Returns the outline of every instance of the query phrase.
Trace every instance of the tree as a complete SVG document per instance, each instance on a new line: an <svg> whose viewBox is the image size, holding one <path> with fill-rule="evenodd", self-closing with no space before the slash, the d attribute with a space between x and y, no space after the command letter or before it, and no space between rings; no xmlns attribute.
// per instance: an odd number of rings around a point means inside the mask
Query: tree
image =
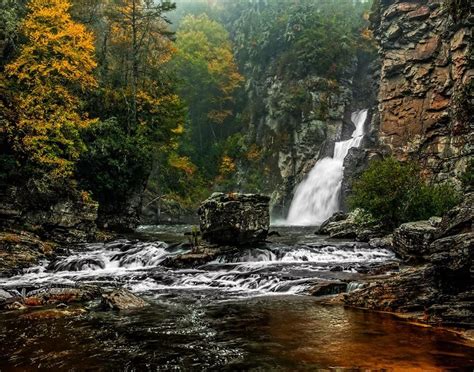
<svg viewBox="0 0 474 372"><path fill-rule="evenodd" d="M141 90L146 90L150 82L148 78L152 75L170 59L174 51L169 39L171 35L167 28L167 21L163 14L175 8L174 2L166 1L156 2L152 0L113 0L106 11L109 24L110 39L109 43L111 55L121 57L106 64L112 70L110 71L121 85L129 89L130 101L129 108L129 131L138 125L138 103Z"/></svg>
<svg viewBox="0 0 474 372"><path fill-rule="evenodd" d="M99 89L92 92L88 101L88 110L101 120L84 132L84 140L90 149L79 161L80 184L99 201L99 219L104 222L129 211L133 211L135 221L140 207L140 199L150 175L167 168L169 154L173 152L183 131L184 119L183 104L175 89L175 77L167 71L167 64L175 51L165 14L175 6L168 1L134 0L114 0L104 3L102 8L97 9L95 0L75 0L79 2L92 4L88 11L78 13L84 19L92 19L99 40L97 44L99 65L98 71Z"/></svg>
<svg viewBox="0 0 474 372"><path fill-rule="evenodd" d="M53 182L72 178L75 162L85 148L79 134L80 129L88 126L92 122L80 110L81 104L80 93L97 86L93 73L96 66L94 55L94 39L92 34L82 25L73 21L69 12L71 6L68 0L31 0L28 6L28 14L21 25L21 30L26 39L18 57L5 67L5 78L2 83L15 93L13 98L18 120L8 122L6 126L7 137L26 168L39 178L47 177Z"/></svg>
<svg viewBox="0 0 474 372"><path fill-rule="evenodd" d="M209 161L215 143L225 138L227 133L221 129L224 123L231 117L235 93L241 84L243 80L235 63L229 36L223 25L203 14L199 16L188 15L182 21L177 33L177 47L178 51L173 61L177 76L182 80L180 91L189 107L189 113L191 137L192 159L205 169L209 169L217 161Z"/></svg>

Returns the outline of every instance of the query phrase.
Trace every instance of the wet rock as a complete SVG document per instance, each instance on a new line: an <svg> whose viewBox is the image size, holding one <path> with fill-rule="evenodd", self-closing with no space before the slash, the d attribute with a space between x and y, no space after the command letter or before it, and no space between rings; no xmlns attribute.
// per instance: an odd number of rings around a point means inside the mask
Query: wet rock
<svg viewBox="0 0 474 372"><path fill-rule="evenodd" d="M401 274L389 279L373 282L366 288L352 292L345 297L345 303L353 306L386 311L394 311L405 312L422 311L431 304L436 302L438 291L434 285L434 280L433 269L428 266L417 268L411 268L404 270Z"/></svg>
<svg viewBox="0 0 474 372"><path fill-rule="evenodd" d="M434 227L430 221L419 221L415 222L411 222L403 224L393 232L393 251L405 261L421 261L425 255L429 254L430 250L430 246L438 232L438 228Z"/></svg>
<svg viewBox="0 0 474 372"><path fill-rule="evenodd" d="M88 312L82 308L77 308L75 309L67 309L69 310L61 309L44 309L25 314L20 315L20 319L33 320L46 320L66 318L79 316Z"/></svg>
<svg viewBox="0 0 474 372"><path fill-rule="evenodd" d="M472 223L472 205L467 202L472 197L468 195L464 202L446 214L442 219L405 224L394 233L394 247L405 260L415 258L417 262L423 262L424 265L406 268L389 278L372 282L367 288L348 294L344 300L347 305L403 313L415 313L412 317L421 322L468 328L474 328L473 306L474 302L474 282L473 278L474 266L474 233L470 227ZM452 235L442 236L447 233L455 233Z"/></svg>
<svg viewBox="0 0 474 372"><path fill-rule="evenodd" d="M198 212L200 216L200 226L203 238L209 242L217 244L232 245L236 246L264 242L268 234L270 218L269 215L269 197L256 194L234 194L214 193L210 198L203 202Z"/></svg>
<svg viewBox="0 0 474 372"><path fill-rule="evenodd" d="M331 222L324 222L317 234L328 235L332 238L340 238L355 239L357 236L357 232L358 226L351 220L346 215L346 219L337 219Z"/></svg>
<svg viewBox="0 0 474 372"><path fill-rule="evenodd" d="M4 304L1 308L5 309L6 310L23 310L27 308L24 304L19 301L15 301L13 302L9 302Z"/></svg>
<svg viewBox="0 0 474 372"><path fill-rule="evenodd" d="M360 273L372 276L382 275L391 272L398 272L400 268L400 266L399 262L390 262L386 263L375 263L368 266L364 266L356 267L356 271Z"/></svg>
<svg viewBox="0 0 474 372"><path fill-rule="evenodd" d="M374 238L370 239L368 243L371 248L394 249L393 248L393 234L392 236L391 234L381 238Z"/></svg>
<svg viewBox="0 0 474 372"><path fill-rule="evenodd" d="M433 242L430 247L431 256L426 257L426 259L433 263L437 268L438 274L445 279L451 278L451 280L468 281L472 280L470 273L474 266L474 232L456 235L439 239Z"/></svg>
<svg viewBox="0 0 474 372"><path fill-rule="evenodd" d="M333 295L341 293L347 291L347 283L334 281L329 282L320 282L313 286L308 290L308 294L315 296L320 296Z"/></svg>
<svg viewBox="0 0 474 372"><path fill-rule="evenodd" d="M177 269L188 268L196 268L206 264L214 260L221 255L230 254L237 252L237 248L232 246L209 245L204 243L202 243L192 251L175 256L168 257L160 264L166 267Z"/></svg>
<svg viewBox="0 0 474 372"><path fill-rule="evenodd" d="M127 290L122 288L113 291L109 293L104 293L102 296L101 305L102 309L107 310L130 310L139 309L150 305L142 299L135 295L131 292Z"/></svg>
<svg viewBox="0 0 474 372"><path fill-rule="evenodd" d="M33 234L25 232L16 231L14 232L0 232L0 276L9 276L17 274L19 272L24 268L35 265L42 259L45 259L53 253L54 244L42 241L39 237Z"/></svg>
<svg viewBox="0 0 474 372"><path fill-rule="evenodd" d="M63 303L83 302L92 300L100 295L101 289L95 286L82 286L80 287L53 287L43 288L28 292L22 301L27 306L40 306Z"/></svg>
<svg viewBox="0 0 474 372"><path fill-rule="evenodd" d="M356 210L348 214L338 212L329 219L323 223L317 233L318 234L327 235L331 238L338 239L355 239L359 241L366 242L373 238L383 236L384 232L380 226L375 225L371 222L364 222L359 217L361 210Z"/></svg>
<svg viewBox="0 0 474 372"><path fill-rule="evenodd" d="M0 289L0 302L13 297L10 293L2 289Z"/></svg>
<svg viewBox="0 0 474 372"><path fill-rule="evenodd" d="M328 234L328 229L327 229L330 224L336 222L344 221L348 218L348 214L346 213L341 212L337 212L332 215L332 216L322 223L318 230L317 229L316 234L321 234L325 235Z"/></svg>

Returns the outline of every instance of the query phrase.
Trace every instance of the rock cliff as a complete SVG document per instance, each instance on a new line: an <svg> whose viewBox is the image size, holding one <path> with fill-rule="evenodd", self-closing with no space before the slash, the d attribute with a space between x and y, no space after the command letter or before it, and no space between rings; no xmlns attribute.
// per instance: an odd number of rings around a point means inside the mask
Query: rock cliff
<svg viewBox="0 0 474 372"><path fill-rule="evenodd" d="M272 216L279 217L286 216L295 189L298 184L312 168L318 159L327 156L332 156L335 141L349 138L355 127L350 119L351 113L355 110L372 106L375 102L371 79L374 67L370 56L362 52L339 81L331 80L312 74L300 79L289 79L283 75L271 74L272 66L267 67L268 71L257 77L249 76L247 86L248 100L253 103L249 108L249 126L247 134L249 140L262 150L260 162L264 177L264 182L260 191L271 194ZM240 176L246 177L245 168Z"/></svg>
<svg viewBox="0 0 474 372"><path fill-rule="evenodd" d="M372 17L374 33L379 45L379 52L382 64L381 68L378 97L378 111L380 112L379 135L380 145L385 146L400 159L413 159L419 162L427 177L435 181L458 178L465 168L469 158L473 156L473 102L472 77L474 73L472 66L472 33L473 17L468 0L458 2L435 0L407 1L397 0L376 0Z"/></svg>

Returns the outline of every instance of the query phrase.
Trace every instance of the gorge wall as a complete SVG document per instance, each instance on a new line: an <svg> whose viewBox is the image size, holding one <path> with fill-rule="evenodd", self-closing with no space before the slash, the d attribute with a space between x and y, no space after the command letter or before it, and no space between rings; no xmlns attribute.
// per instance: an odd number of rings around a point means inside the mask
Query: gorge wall
<svg viewBox="0 0 474 372"><path fill-rule="evenodd" d="M375 103L374 91L371 87L371 58L362 52L345 72L344 77L336 81L324 78L313 73L299 79L289 79L284 76L271 73L273 66L269 66L260 79L249 79L247 89L248 96L251 106L247 136L262 152L259 165L262 169L265 176L262 191L271 195L272 216L278 218L286 216L295 189L319 158L332 155L335 141L349 138L355 127L350 119L352 112L358 109L370 107ZM244 168L240 177L246 177Z"/></svg>
<svg viewBox="0 0 474 372"><path fill-rule="evenodd" d="M380 145L385 146L400 160L413 159L419 162L427 178L436 182L448 179L457 179L465 169L468 161L473 156L473 101L472 78L474 71L472 67L472 47L471 43L473 19L469 1L458 2L437 0L411 1L389 0L376 0L372 17L373 30L379 45L379 52L382 63L380 77L380 89L378 93L378 109L380 116L378 135Z"/></svg>

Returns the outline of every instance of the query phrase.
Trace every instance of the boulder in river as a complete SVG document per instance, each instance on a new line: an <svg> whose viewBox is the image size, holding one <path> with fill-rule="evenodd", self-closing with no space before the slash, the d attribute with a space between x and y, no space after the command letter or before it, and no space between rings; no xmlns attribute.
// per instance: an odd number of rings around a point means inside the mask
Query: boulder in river
<svg viewBox="0 0 474 372"><path fill-rule="evenodd" d="M200 226L203 239L215 244L232 245L236 246L264 242L268 234L270 220L269 211L269 204L270 198L266 196L257 194L221 193L214 193L211 197L204 201L200 207L198 212L200 217Z"/></svg>
<svg viewBox="0 0 474 372"><path fill-rule="evenodd" d="M101 290L100 288L92 285L82 285L84 286L70 287L48 287L28 292L23 300L23 303L28 306L41 306L55 304L64 304L76 302L84 302L92 300L100 294Z"/></svg>
<svg viewBox="0 0 474 372"><path fill-rule="evenodd" d="M121 288L122 289L117 289L109 293L104 293L102 296L101 307L105 310L130 310L139 309L148 306L148 303L131 292L125 289Z"/></svg>

